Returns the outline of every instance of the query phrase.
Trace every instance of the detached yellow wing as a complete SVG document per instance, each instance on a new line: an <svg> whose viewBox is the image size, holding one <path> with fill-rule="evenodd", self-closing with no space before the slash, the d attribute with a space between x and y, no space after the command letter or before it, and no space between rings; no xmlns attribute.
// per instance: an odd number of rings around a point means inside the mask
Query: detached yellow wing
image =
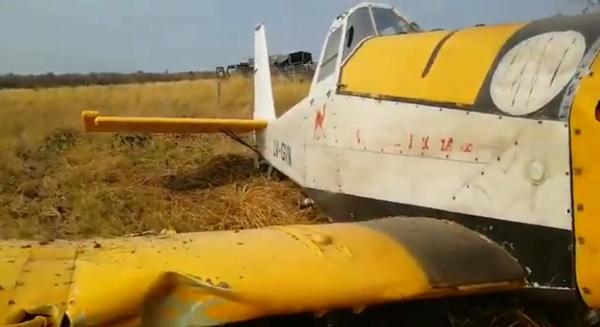
<svg viewBox="0 0 600 327"><path fill-rule="evenodd" d="M246 133L263 129L267 127L267 120L245 119L221 119L199 118L174 118L152 117L132 117L110 116L100 116L99 112L95 111L83 111L82 116L84 123L86 132L136 132L159 133L217 133L226 131L238 133Z"/></svg>

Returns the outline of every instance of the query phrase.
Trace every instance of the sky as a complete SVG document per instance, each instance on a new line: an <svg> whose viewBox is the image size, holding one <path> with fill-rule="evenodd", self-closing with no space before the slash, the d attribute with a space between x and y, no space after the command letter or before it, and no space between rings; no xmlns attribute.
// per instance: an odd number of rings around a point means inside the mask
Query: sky
<svg viewBox="0 0 600 327"><path fill-rule="evenodd" d="M46 73L133 72L140 70L149 72L213 70L215 66L233 64L245 59L253 53L253 29L258 23L265 22L270 53L284 53L300 50L309 50L317 57L330 24L337 15L359 1L353 0L101 0L0 0L0 73L35 74ZM483 23L487 24L534 19L574 10L582 0L388 0L389 3L425 28L453 28Z"/></svg>

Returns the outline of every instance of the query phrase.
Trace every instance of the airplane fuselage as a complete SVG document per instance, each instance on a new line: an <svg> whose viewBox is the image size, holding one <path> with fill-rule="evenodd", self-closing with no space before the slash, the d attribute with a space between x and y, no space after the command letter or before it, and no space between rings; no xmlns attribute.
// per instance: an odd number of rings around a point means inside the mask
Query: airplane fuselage
<svg viewBox="0 0 600 327"><path fill-rule="evenodd" d="M558 289L579 289L589 304L599 300L588 285L597 281L600 240L597 227L586 218L577 217L596 209L593 201L582 203L596 191L590 185L597 174L591 164L595 155L585 151L595 143L597 104L600 96L594 87L600 84L593 68L600 65L598 15L550 18L530 23L472 27L453 31L409 32L398 35L367 37L349 53L345 51L355 11L351 11L331 28L330 37L341 43L336 56L325 48L309 96L269 125L258 137L261 152L272 165L300 185L334 219L348 221L390 216L413 216L434 217L455 221L488 237L505 248L528 270L531 286ZM321 71L329 59L337 60L337 67L324 79ZM582 165L594 173L581 178ZM587 124L586 132L581 131L582 124Z"/></svg>

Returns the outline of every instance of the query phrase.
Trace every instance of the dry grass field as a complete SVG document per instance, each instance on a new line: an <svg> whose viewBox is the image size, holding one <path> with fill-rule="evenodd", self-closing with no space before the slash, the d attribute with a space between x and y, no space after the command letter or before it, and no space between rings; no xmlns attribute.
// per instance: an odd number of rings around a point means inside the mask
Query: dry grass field
<svg viewBox="0 0 600 327"><path fill-rule="evenodd" d="M301 197L298 189L289 182L276 182L258 173L253 167L253 155L248 149L221 135L83 134L80 113L82 109L94 109L106 114L154 116L220 117L250 117L252 102L252 80L234 78L221 82L219 99L217 81L209 80L132 85L0 91L0 238L25 238L29 239L80 238L95 236L117 236L153 230L172 229L178 232L248 228L274 224L304 223L322 219L312 209L300 210L298 204ZM306 95L309 83L278 80L274 86L277 109L284 111Z"/></svg>

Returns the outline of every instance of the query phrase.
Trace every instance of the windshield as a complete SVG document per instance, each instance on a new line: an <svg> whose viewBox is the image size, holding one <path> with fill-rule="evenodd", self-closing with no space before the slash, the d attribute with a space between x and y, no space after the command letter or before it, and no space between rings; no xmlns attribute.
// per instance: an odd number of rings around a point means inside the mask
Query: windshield
<svg viewBox="0 0 600 327"><path fill-rule="evenodd" d="M408 23L391 9L380 8L376 8L372 8L372 13L374 18L377 31L379 35L389 35L405 33L413 30Z"/></svg>

